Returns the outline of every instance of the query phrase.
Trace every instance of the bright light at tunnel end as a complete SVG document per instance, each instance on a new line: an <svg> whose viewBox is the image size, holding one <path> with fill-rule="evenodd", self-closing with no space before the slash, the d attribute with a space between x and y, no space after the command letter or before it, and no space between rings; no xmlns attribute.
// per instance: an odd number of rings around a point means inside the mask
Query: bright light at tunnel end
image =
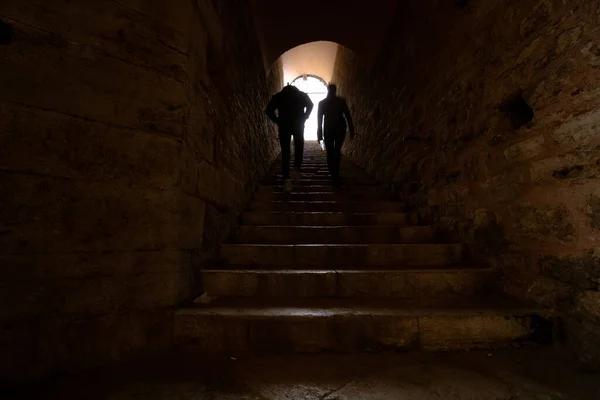
<svg viewBox="0 0 600 400"><path fill-rule="evenodd" d="M304 136L305 140L317 140L317 115L318 103L327 97L327 85L325 81L319 77L312 75L300 75L291 82L291 84L303 92L307 93L314 105L314 108L305 124Z"/></svg>

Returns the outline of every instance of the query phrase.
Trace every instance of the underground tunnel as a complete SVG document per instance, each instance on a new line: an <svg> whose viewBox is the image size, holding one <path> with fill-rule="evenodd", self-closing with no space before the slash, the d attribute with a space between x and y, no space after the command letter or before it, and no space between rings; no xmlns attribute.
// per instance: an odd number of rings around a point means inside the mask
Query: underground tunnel
<svg viewBox="0 0 600 400"><path fill-rule="evenodd" d="M600 365L600 40L600 2L589 0L456 1L380 0L277 2L273 0L2 0L0 12L0 386L17 394L40 389L66 399L93 393L99 398L133 398L149 392L184 398L417 398L557 398L598 399L597 372ZM290 194L283 191L278 129L265 115L266 104L288 83L308 94L315 106L303 129L306 141L302 166ZM316 142L318 103L326 98L328 83L334 83L353 117L356 134L343 142L340 187L331 185L326 154Z"/></svg>

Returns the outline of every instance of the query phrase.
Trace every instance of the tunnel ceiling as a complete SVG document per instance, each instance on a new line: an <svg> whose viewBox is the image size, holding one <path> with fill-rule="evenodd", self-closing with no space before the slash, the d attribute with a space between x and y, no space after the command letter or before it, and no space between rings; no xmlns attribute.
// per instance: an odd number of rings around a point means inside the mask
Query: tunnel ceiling
<svg viewBox="0 0 600 400"><path fill-rule="evenodd" d="M279 0L252 0L253 11L266 70L286 51L303 44L316 41L329 41L336 42L349 48L358 54L366 63L371 63L377 55L394 16L398 0L326 0L283 1Z"/></svg>
<svg viewBox="0 0 600 400"><path fill-rule="evenodd" d="M327 82L332 79L333 71L338 47L337 43L325 41L313 42L301 45L285 52L281 57L282 65L284 73L284 83L288 83L297 77L303 74L310 74L318 76Z"/></svg>

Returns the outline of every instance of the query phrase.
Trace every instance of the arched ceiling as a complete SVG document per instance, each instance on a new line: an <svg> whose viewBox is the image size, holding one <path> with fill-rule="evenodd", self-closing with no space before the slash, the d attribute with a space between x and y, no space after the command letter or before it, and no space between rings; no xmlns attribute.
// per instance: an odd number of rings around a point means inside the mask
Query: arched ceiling
<svg viewBox="0 0 600 400"><path fill-rule="evenodd" d="M332 78L338 47L337 43L325 41L319 41L301 45L285 52L281 57L284 74L284 84L289 83L298 76L305 74L310 74L318 76L328 83Z"/></svg>
<svg viewBox="0 0 600 400"><path fill-rule="evenodd" d="M399 0L305 0L301 1L291 0L251 0L255 23L261 47L266 71L285 52L302 44L319 41L331 41L345 46L352 50L367 63L371 63L377 55L386 36Z"/></svg>

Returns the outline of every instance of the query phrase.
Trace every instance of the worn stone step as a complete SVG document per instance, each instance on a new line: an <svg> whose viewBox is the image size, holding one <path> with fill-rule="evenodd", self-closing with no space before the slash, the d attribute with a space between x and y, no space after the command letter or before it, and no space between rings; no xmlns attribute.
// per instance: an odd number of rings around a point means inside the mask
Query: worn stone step
<svg viewBox="0 0 600 400"><path fill-rule="evenodd" d="M433 236L433 229L428 226L405 226L401 227L395 226L257 226L247 225L238 227L236 238L237 243L257 244L261 243L274 244L334 244L338 243L349 244L383 244L406 243L431 243Z"/></svg>
<svg viewBox="0 0 600 400"><path fill-rule="evenodd" d="M331 179L329 172L325 171L320 172L310 173L301 173L298 175L301 182L302 181L327 180ZM353 173L344 174L340 173L341 179L347 181L345 182L350 182L354 181L359 182L375 182L372 178L366 175L357 175ZM275 178L280 180L284 177L279 173L275 174L271 174L270 177Z"/></svg>
<svg viewBox="0 0 600 400"><path fill-rule="evenodd" d="M388 195L387 191L381 187L377 186L345 186L335 187L330 184L324 185L296 186L293 187L291 194L298 193L317 193L322 192L346 194L352 195L354 194L377 195ZM257 191L257 195L281 194L285 192L282 185L261 185Z"/></svg>
<svg viewBox="0 0 600 400"><path fill-rule="evenodd" d="M255 201L250 204L250 211L277 211L300 212L337 212L400 212L404 210L404 204L400 202L368 201L357 201L353 202L349 201Z"/></svg>
<svg viewBox="0 0 600 400"><path fill-rule="evenodd" d="M428 266L445 265L449 267L458 264L462 258L462 245L458 244L378 244L362 245L358 244L348 245L339 244L323 245L274 245L252 244L225 244L220 247L223 263L231 265L279 265L283 266L304 265L319 265L342 266L346 269L352 269L351 266L371 267L375 269L379 266Z"/></svg>
<svg viewBox="0 0 600 400"><path fill-rule="evenodd" d="M552 341L553 318L541 316L546 315L543 310L518 304L497 302L487 303L476 299L466 304L445 302L441 304L424 305L422 301L414 302L395 299L379 301L364 299L299 299L274 303L272 299L259 301L241 298L178 310L175 315L174 334L177 345L214 352L264 352L355 352L401 350L413 350L442 351L480 349L493 349L517 346L548 344Z"/></svg>
<svg viewBox="0 0 600 400"><path fill-rule="evenodd" d="M251 211L242 214L241 223L245 225L265 225L270 226L275 225L286 226L313 226L317 225L326 226L359 226L376 225L393 226L414 225L418 223L418 216L415 214L393 212L395 213L354 213L332 212L283 212Z"/></svg>
<svg viewBox="0 0 600 400"><path fill-rule="evenodd" d="M302 170L307 169L314 168L327 169L328 167L326 160L303 160L301 167ZM358 166L350 162L340 162L340 169L344 169L355 170L363 172L365 171ZM272 170L279 171L281 167L281 161L276 161L271 167ZM294 167L294 163L293 160L290 164L290 167Z"/></svg>
<svg viewBox="0 0 600 400"><path fill-rule="evenodd" d="M332 191L331 187L329 192L306 192L294 193L258 191L254 197L255 201L338 201L357 201L361 200L382 201L388 201L392 198L390 195L381 191L379 193L366 191L366 192L357 191L350 193L351 192Z"/></svg>
<svg viewBox="0 0 600 400"><path fill-rule="evenodd" d="M303 166L300 172L300 176L323 175L329 176L329 169L325 166L313 165L315 166ZM340 173L342 176L361 177L366 179L370 179L370 176L365 172L357 168L343 167L345 168L340 168ZM269 171L272 175L281 176L281 167L273 168Z"/></svg>
<svg viewBox="0 0 600 400"><path fill-rule="evenodd" d="M292 184L295 186L311 186L313 185L318 186L331 185L333 181L328 177L323 176L323 177L308 178L304 176L297 181ZM340 179L340 186L379 186L375 181L368 179L357 179L349 178L342 176ZM271 176L263 181L263 185L282 185L283 179L279 176L275 177Z"/></svg>
<svg viewBox="0 0 600 400"><path fill-rule="evenodd" d="M219 269L215 270L206 270L202 272L202 280L206 293L212 297L326 297L359 298L408 298L429 300L433 298L455 298L461 296L481 296L485 294L498 293L498 285L500 281L496 272L490 269L463 268L459 269L431 269L395 270L276 270L271 269L253 270L244 269L234 270Z"/></svg>

